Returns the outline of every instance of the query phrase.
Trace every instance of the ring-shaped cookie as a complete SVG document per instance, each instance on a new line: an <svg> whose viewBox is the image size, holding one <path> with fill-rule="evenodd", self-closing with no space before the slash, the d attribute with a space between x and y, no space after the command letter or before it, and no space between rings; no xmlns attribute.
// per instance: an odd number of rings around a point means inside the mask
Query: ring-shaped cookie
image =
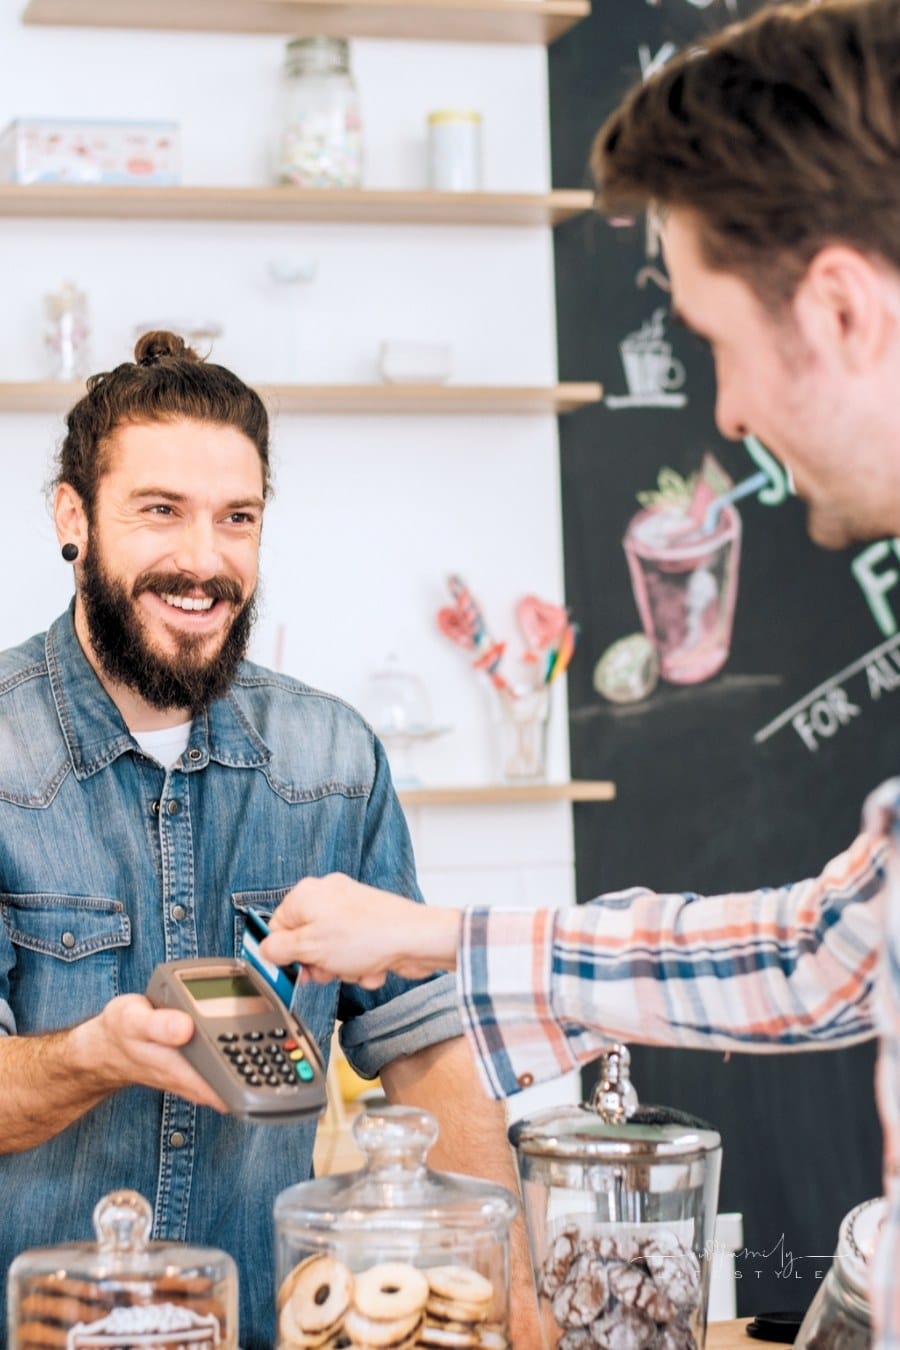
<svg viewBox="0 0 900 1350"><path fill-rule="evenodd" d="M320 1254L302 1261L285 1279L282 1290L288 1289L285 1309L301 1333L312 1336L338 1324L350 1305L354 1284L353 1277L348 1267L330 1255Z"/></svg>
<svg viewBox="0 0 900 1350"><path fill-rule="evenodd" d="M407 1263L394 1261L380 1263L359 1274L355 1281L353 1299L356 1309L366 1317L379 1321L394 1321L409 1317L423 1309L427 1299L429 1290L428 1280L419 1269Z"/></svg>
<svg viewBox="0 0 900 1350"><path fill-rule="evenodd" d="M415 1342L423 1321L421 1313L416 1312L406 1317L393 1320L378 1320L367 1317L355 1309L351 1309L344 1318L343 1331L354 1346L363 1346L378 1350L388 1347L394 1348Z"/></svg>
<svg viewBox="0 0 900 1350"><path fill-rule="evenodd" d="M445 1265L428 1268L425 1272L431 1291L440 1298L476 1306L491 1303L494 1292L491 1282L478 1272L469 1267L457 1265Z"/></svg>

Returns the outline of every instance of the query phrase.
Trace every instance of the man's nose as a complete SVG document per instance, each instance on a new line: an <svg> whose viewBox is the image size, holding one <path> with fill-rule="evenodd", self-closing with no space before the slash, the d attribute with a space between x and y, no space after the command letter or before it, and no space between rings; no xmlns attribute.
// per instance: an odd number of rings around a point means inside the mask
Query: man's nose
<svg viewBox="0 0 900 1350"><path fill-rule="evenodd" d="M193 521L186 524L179 534L173 560L178 570L201 579L206 579L222 571L222 556L219 548L214 525L211 521Z"/></svg>

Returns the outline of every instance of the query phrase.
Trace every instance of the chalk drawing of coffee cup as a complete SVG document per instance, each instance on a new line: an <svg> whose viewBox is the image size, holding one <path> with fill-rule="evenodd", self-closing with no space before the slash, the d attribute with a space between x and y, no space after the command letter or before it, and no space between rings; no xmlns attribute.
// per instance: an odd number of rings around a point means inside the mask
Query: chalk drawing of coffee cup
<svg viewBox="0 0 900 1350"><path fill-rule="evenodd" d="M619 348L628 390L627 395L609 395L606 400L607 406L613 409L631 407L683 407L687 400L685 394L678 391L685 381L684 365L672 355L672 345L665 337L663 328L664 310L660 307L638 331L627 335L620 344Z"/></svg>

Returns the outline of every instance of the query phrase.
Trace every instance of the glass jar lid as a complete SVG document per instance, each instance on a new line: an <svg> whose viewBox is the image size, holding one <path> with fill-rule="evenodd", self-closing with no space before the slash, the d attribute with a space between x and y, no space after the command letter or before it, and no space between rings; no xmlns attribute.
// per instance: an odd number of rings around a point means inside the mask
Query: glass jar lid
<svg viewBox="0 0 900 1350"><path fill-rule="evenodd" d="M19 1273L63 1270L87 1278L110 1280L118 1278L152 1281L158 1277L170 1277L181 1271L212 1267L233 1269L233 1259L223 1251L168 1241L150 1240L154 1212L147 1200L137 1192L125 1189L112 1192L103 1197L94 1208L92 1220L97 1242L80 1241L60 1246L33 1249L19 1254L14 1264Z"/></svg>
<svg viewBox="0 0 900 1350"><path fill-rule="evenodd" d="M479 111L471 109L440 109L430 112L427 116L427 125L432 126L450 123L464 123L478 125L482 122L482 117Z"/></svg>
<svg viewBox="0 0 900 1350"><path fill-rule="evenodd" d="M560 1160L651 1162L655 1159L689 1162L721 1148L721 1138L715 1130L687 1116L653 1107L639 1107L627 1121L611 1122L604 1120L590 1107L582 1105L543 1112L531 1118L516 1122L509 1131L510 1140L521 1154Z"/></svg>
<svg viewBox="0 0 900 1350"><path fill-rule="evenodd" d="M295 37L287 43L285 60L287 73L291 75L312 74L349 73L349 45L347 39L327 36Z"/></svg>
<svg viewBox="0 0 900 1350"><path fill-rule="evenodd" d="M426 1155L438 1137L437 1121L427 1112L405 1107L379 1107L359 1116L352 1127L353 1138L367 1161L362 1169L298 1184L280 1193L275 1202L275 1224L355 1236L374 1235L382 1228L440 1232L450 1230L480 1232L492 1231L504 1236L519 1208L515 1197L500 1186L462 1176L432 1171L426 1165Z"/></svg>

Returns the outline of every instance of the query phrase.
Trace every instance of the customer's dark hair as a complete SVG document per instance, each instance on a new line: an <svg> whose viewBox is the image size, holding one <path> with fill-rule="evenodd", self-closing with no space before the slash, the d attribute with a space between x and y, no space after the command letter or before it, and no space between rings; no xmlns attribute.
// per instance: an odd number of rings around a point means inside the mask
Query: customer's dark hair
<svg viewBox="0 0 900 1350"><path fill-rule="evenodd" d="M136 343L133 362L125 362L109 372L94 375L87 380L87 392L67 415L67 433L60 448L54 486L68 482L78 493L91 521L99 481L105 471L110 436L121 426L138 423L159 423L187 419L234 427L243 433L255 446L261 459L265 496L271 492L268 415L259 395L225 367L205 361L178 336L171 332L156 331L143 334Z"/></svg>
<svg viewBox="0 0 900 1350"><path fill-rule="evenodd" d="M591 162L602 210L622 214L650 206L687 208L697 215L704 261L714 268L737 272L766 300L789 301L811 259L826 243L844 242L900 268L900 0L824 0L815 4L781 3L678 54L656 74L632 90L596 135Z"/></svg>

